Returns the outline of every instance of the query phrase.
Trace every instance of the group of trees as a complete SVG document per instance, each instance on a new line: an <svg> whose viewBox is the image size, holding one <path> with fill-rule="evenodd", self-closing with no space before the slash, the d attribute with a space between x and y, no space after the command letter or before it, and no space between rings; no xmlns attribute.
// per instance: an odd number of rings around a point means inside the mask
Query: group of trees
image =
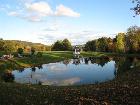
<svg viewBox="0 0 140 105"><path fill-rule="evenodd" d="M101 38L89 41L83 46L85 46L84 49L86 51L92 51L105 52L109 52L126 53L139 53L140 51L140 27L136 26L129 27L126 33L118 33L115 38L112 39L112 38L103 37ZM20 54L24 52L30 52L34 53L36 51L52 51L50 50L57 51L70 51L72 50L72 46L69 40L68 39L60 40L56 41L52 46L49 46L38 43L33 43L24 41L10 40L6 40L0 39L0 51L3 51L8 54L9 53L14 52L18 52Z"/></svg>
<svg viewBox="0 0 140 105"><path fill-rule="evenodd" d="M132 8L132 11L133 9L136 15L140 15L140 1L138 0L132 0L133 3L135 3L135 7Z"/></svg>
<svg viewBox="0 0 140 105"><path fill-rule="evenodd" d="M133 26L129 28L128 29L126 33L118 33L118 35L114 38L113 39L105 37L100 38L95 40L89 41L85 44L85 51L96 51L107 52L111 52L126 53L124 52L129 53L136 53L140 52L140 27L136 26Z"/></svg>
<svg viewBox="0 0 140 105"><path fill-rule="evenodd" d="M50 51L51 50L51 46L44 45L39 43L35 43L23 41L13 40L6 40L0 39L0 51L2 51L6 53L4 54L8 54L12 52L17 52L22 53L23 51L26 52L35 52L31 50L40 51Z"/></svg>
<svg viewBox="0 0 140 105"><path fill-rule="evenodd" d="M55 51L71 51L72 50L72 46L69 40L67 39L63 39L65 40L57 40L52 46L52 50Z"/></svg>

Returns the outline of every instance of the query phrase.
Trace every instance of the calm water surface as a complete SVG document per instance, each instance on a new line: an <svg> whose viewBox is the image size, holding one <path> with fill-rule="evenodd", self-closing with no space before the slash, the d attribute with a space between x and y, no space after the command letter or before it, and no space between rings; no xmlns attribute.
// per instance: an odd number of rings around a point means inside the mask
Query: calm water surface
<svg viewBox="0 0 140 105"><path fill-rule="evenodd" d="M101 59L85 58L81 58L79 59L75 59L67 60L59 62L54 63L44 64L38 67L28 68L23 69L25 70L15 70L11 73L15 76L15 82L20 83L40 84L45 85L52 85L61 86L74 85L93 84L108 81L114 79L117 71L116 64L114 60L112 59Z"/></svg>

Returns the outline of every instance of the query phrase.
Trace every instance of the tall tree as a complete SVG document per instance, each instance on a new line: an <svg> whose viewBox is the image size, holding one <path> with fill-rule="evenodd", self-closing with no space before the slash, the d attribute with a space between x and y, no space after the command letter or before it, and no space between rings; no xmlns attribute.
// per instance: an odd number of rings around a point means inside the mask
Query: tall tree
<svg viewBox="0 0 140 105"><path fill-rule="evenodd" d="M68 51L72 50L72 46L69 40L68 39L64 39L62 42L63 46L63 50Z"/></svg>
<svg viewBox="0 0 140 105"><path fill-rule="evenodd" d="M108 50L108 45L107 38L105 37L101 37L103 38L99 38L97 42L98 50L96 51L107 52Z"/></svg>
<svg viewBox="0 0 140 105"><path fill-rule="evenodd" d="M135 52L140 52L140 27L136 26L131 26L133 27L128 28L126 36L126 43L128 51L132 53Z"/></svg>
<svg viewBox="0 0 140 105"><path fill-rule="evenodd" d="M31 47L31 55L34 55L35 53L35 48L33 47Z"/></svg>
<svg viewBox="0 0 140 105"><path fill-rule="evenodd" d="M52 46L52 50L57 51L62 51L63 50L63 46L62 41L59 40L55 42Z"/></svg>
<svg viewBox="0 0 140 105"><path fill-rule="evenodd" d="M93 41L88 41L85 45L84 50L87 51L96 51L97 44L97 40L91 40Z"/></svg>
<svg viewBox="0 0 140 105"><path fill-rule="evenodd" d="M116 52L122 53L125 52L125 34L123 33L118 33L118 35L116 37Z"/></svg>
<svg viewBox="0 0 140 105"><path fill-rule="evenodd" d="M108 44L108 52L113 52L115 47L114 46L113 39L111 39L110 36L107 40Z"/></svg>

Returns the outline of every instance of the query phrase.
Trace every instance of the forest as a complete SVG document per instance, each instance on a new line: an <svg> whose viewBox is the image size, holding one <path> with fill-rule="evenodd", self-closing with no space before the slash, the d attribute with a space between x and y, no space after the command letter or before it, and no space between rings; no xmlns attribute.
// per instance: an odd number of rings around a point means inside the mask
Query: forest
<svg viewBox="0 0 140 105"><path fill-rule="evenodd" d="M126 33L118 33L118 35L116 35L116 37L112 39L112 38L103 37L101 38L90 41L88 41L85 45L85 50L88 51L106 52L110 52L125 53L139 53L140 51L140 27L136 26L131 26L133 27L128 28Z"/></svg>
<svg viewBox="0 0 140 105"><path fill-rule="evenodd" d="M80 46L83 46L83 50L86 51L103 52L108 52L125 53L139 53L140 51L140 27L136 26L130 26L132 27L128 28L126 33L118 33L115 38L102 37L98 39L96 39L86 42L86 44ZM69 40L67 39L62 40L64 41L59 40L55 42L52 46L52 50L59 51L63 51L70 50L68 51L72 50L72 46Z"/></svg>

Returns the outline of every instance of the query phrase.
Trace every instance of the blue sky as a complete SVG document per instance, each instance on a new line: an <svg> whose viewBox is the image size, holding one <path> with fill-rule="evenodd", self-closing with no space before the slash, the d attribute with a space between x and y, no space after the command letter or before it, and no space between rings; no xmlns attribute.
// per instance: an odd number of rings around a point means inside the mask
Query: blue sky
<svg viewBox="0 0 140 105"><path fill-rule="evenodd" d="M96 39L103 36L110 37L114 37L116 33L120 32L124 32L126 31L128 27L135 25L140 26L140 16L133 17L134 13L134 12L129 9L135 5L131 3L131 0L0 0L0 38L7 39L23 40L27 41L36 42L47 44L51 44L55 42L56 40L60 40L65 38L69 38L73 45L74 44L83 44L89 40Z"/></svg>

